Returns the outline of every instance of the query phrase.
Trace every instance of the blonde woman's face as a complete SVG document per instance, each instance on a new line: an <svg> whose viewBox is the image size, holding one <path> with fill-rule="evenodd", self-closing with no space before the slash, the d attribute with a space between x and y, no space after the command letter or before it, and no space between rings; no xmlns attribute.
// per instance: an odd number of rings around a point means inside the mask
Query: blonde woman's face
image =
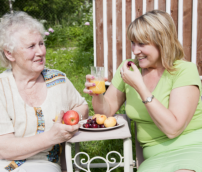
<svg viewBox="0 0 202 172"><path fill-rule="evenodd" d="M155 46L150 44L144 44L136 42L132 42L132 51L138 60L140 68L162 68L162 63L161 61L159 49Z"/></svg>

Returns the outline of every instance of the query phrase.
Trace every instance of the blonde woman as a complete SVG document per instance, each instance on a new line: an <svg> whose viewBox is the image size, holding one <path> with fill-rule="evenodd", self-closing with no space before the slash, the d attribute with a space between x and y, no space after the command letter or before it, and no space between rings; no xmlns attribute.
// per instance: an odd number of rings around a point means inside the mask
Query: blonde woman
<svg viewBox="0 0 202 172"><path fill-rule="evenodd" d="M105 95L93 95L88 88L93 85L89 81L93 76L87 74L84 92L93 96L92 102L95 113L102 113L111 116L115 113L126 100L126 113L132 120L136 121L137 127L137 138L143 149L143 155L145 160L138 169L138 172L200 172L202 168L202 103L200 98L201 94L201 83L196 65L192 63L183 60L184 56L183 50L178 40L174 23L170 15L162 11L154 10L141 16L131 23L128 28L128 36L132 43L132 50L136 58L130 68L127 64L129 60L124 61L119 67Z"/></svg>

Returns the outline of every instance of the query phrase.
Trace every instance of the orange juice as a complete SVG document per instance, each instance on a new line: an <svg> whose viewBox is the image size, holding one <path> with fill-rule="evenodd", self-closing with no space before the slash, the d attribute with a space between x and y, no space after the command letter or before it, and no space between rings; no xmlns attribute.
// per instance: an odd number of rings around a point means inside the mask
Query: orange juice
<svg viewBox="0 0 202 172"><path fill-rule="evenodd" d="M106 91L105 86L105 81L101 80L91 80L90 83L95 83L96 85L92 87L89 88L89 90L92 90L94 94L101 94L105 92Z"/></svg>

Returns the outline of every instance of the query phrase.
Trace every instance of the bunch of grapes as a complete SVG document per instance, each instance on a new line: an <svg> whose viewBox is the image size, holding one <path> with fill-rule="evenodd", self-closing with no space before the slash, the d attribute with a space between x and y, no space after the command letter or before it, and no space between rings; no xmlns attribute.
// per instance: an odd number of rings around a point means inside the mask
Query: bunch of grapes
<svg viewBox="0 0 202 172"><path fill-rule="evenodd" d="M83 124L83 127L86 128L106 128L103 123L102 125L97 124L96 119L96 118L93 119L88 119L86 123Z"/></svg>

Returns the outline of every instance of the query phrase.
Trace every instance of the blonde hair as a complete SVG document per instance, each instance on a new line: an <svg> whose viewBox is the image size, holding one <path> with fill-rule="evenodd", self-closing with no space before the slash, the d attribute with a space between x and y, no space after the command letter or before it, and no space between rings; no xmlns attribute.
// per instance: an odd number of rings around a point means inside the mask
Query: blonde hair
<svg viewBox="0 0 202 172"><path fill-rule="evenodd" d="M141 43L146 44L151 44L157 46L160 52L160 55L163 67L169 72L175 71L174 64L175 60L179 60L184 58L184 53L183 48L179 41L177 37L176 28L171 16L167 13L163 11L157 10L153 10L137 18L130 24L128 28L127 33L128 38L132 41ZM136 60L135 58L135 64L139 67L137 58Z"/></svg>
<svg viewBox="0 0 202 172"><path fill-rule="evenodd" d="M15 34L23 29L25 29L31 32L36 33L34 32L40 33L43 38L45 37L45 30L43 24L38 21L38 20L33 18L26 13L21 11L17 11L11 14L5 14L2 18L0 22L0 62L1 66L7 68L11 68L11 64L4 53L4 50L8 50L11 54L13 51L19 43L20 40L17 39L20 39L16 37Z"/></svg>

